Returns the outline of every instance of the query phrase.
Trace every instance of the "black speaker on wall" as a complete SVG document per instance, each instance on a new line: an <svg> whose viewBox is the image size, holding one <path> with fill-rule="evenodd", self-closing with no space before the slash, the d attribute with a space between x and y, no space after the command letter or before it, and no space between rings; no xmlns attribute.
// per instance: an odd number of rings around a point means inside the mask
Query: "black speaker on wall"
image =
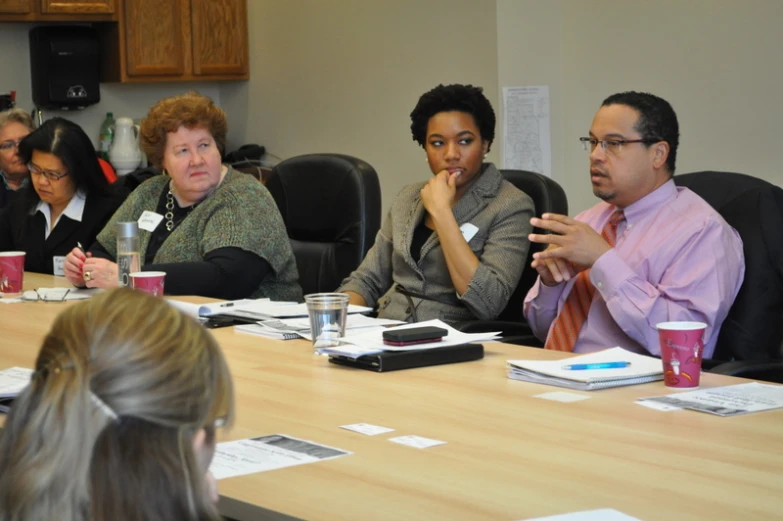
<svg viewBox="0 0 783 521"><path fill-rule="evenodd" d="M31 29L29 33L33 101L38 108L61 109L79 109L100 102L99 77L99 51L97 34L93 28L85 26L42 26Z"/></svg>

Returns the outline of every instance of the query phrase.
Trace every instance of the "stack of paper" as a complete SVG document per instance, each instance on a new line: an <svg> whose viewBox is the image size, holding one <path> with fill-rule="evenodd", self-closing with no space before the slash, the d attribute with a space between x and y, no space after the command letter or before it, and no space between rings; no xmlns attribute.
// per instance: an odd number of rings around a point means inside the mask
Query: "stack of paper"
<svg viewBox="0 0 783 521"><path fill-rule="evenodd" d="M558 360L508 360L508 378L563 387L579 390L592 390L645 383L664 379L661 360L628 351L618 347L597 352ZM573 370L564 367L576 364L599 364L611 362L629 362L627 367Z"/></svg>
<svg viewBox="0 0 783 521"><path fill-rule="evenodd" d="M367 331L350 331L348 335L340 339L345 345L321 349L317 351L322 354L343 356L355 359L364 355L378 353L384 351L402 351L423 350L469 343L498 339L500 332L480 333L468 334L457 330L438 319L415 323L410 323L397 327L385 329L374 329ZM395 346L384 344L382 335L383 331L402 329L424 326L434 326L444 328L449 332L439 341L402 346Z"/></svg>
<svg viewBox="0 0 783 521"><path fill-rule="evenodd" d="M4 413L8 411L13 400L29 383L33 373L32 369L17 367L12 367L0 371L0 412Z"/></svg>
<svg viewBox="0 0 783 521"><path fill-rule="evenodd" d="M300 318L278 319L260 321L255 324L250 324L235 326L234 331L257 335L280 340L288 340L300 338L311 339L311 325L308 317ZM369 317L359 314L350 314L346 320L346 330L353 332L358 329L365 331L372 329L384 329L385 326L404 323L398 320L382 319Z"/></svg>
<svg viewBox="0 0 783 521"><path fill-rule="evenodd" d="M308 313L305 303L271 301L267 298L260 299L247 299L232 301L226 301L207 304L194 304L171 299L167 299L171 305L194 317L207 317L215 315L225 315L261 321L276 318L307 317ZM372 311L371 307L348 305L348 313L366 313Z"/></svg>

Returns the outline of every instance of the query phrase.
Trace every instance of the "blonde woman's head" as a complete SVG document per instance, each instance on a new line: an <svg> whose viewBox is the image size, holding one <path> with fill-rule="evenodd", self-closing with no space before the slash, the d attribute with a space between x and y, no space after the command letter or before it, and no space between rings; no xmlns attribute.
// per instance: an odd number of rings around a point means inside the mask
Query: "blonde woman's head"
<svg viewBox="0 0 783 521"><path fill-rule="evenodd" d="M84 303L68 308L56 319L39 352L31 385L17 399L8 418L5 435L0 442L0 511L19 513L6 519L25 521L56 519L63 521L90 519L218 519L214 506L204 494L204 476L211 454L216 426L233 420L233 392L230 374L218 345L205 329L161 300L130 289L115 289Z"/></svg>

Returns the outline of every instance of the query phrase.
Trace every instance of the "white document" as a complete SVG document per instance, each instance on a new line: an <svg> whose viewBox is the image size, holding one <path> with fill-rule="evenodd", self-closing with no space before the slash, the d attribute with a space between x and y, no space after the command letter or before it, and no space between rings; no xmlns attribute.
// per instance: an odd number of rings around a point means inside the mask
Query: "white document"
<svg viewBox="0 0 783 521"><path fill-rule="evenodd" d="M0 397L15 397L28 385L34 372L33 369L18 367L19 366L0 370Z"/></svg>
<svg viewBox="0 0 783 521"><path fill-rule="evenodd" d="M300 317L284 319L273 319L261 321L254 324L235 325L234 330L238 332L256 335L274 339L287 340L299 338L311 339L311 326L309 317ZM366 331L377 328L382 330L385 326L399 324L405 322L398 320L373 318L360 314L351 314L346 317L346 330L359 330Z"/></svg>
<svg viewBox="0 0 783 521"><path fill-rule="evenodd" d="M234 441L217 444L213 460L210 466L210 470L216 479L222 479L321 461L348 455L353 453L284 435L278 434Z"/></svg>
<svg viewBox="0 0 783 521"><path fill-rule="evenodd" d="M194 317L207 317L212 315L221 314L233 307L253 302L261 303L262 302L269 302L269 299L259 299L255 301L250 300L222 301L206 304L197 304L185 302L170 298L166 298L167 302L174 307L187 314Z"/></svg>
<svg viewBox="0 0 783 521"><path fill-rule="evenodd" d="M152 232L156 229L162 220L163 220L164 216L159 214L155 212L145 210L139 218L138 221L138 225L140 229Z"/></svg>
<svg viewBox="0 0 783 521"><path fill-rule="evenodd" d="M749 383L684 392L657 397L643 398L639 402L651 402L723 416L731 416L776 409L783 408L783 386L754 382Z"/></svg>
<svg viewBox="0 0 783 521"><path fill-rule="evenodd" d="M643 521L637 518L629 516L613 509L601 509L596 510L577 512L537 518L526 521Z"/></svg>
<svg viewBox="0 0 783 521"><path fill-rule="evenodd" d="M550 107L548 86L503 87L504 113L504 148L503 169L521 169L540 173L551 177Z"/></svg>
<svg viewBox="0 0 783 521"><path fill-rule="evenodd" d="M306 303L300 303L296 304L286 303L272 302L267 305L242 305L231 311L230 314L247 318L252 318L259 317L259 321L271 318L281 318L308 317L308 313ZM347 310L347 314L364 313L372 312L372 307L361 306L349 304Z"/></svg>
<svg viewBox="0 0 783 521"><path fill-rule="evenodd" d="M339 340L340 341L358 346L371 352L390 351L401 351L431 349L473 342L498 339L500 332L482 333L464 333L457 330L438 319L428 321L405 324L397 327L349 334ZM425 326L434 326L443 328L447 330L447 335L440 341L417 344L406 346L395 346L384 344L382 336L383 331L398 330Z"/></svg>
<svg viewBox="0 0 783 521"><path fill-rule="evenodd" d="M420 449L423 449L435 446L446 444L447 442L414 435L410 435L406 436L402 436L388 439L388 441Z"/></svg>
<svg viewBox="0 0 783 521"><path fill-rule="evenodd" d="M11 367L0 371L0 413L7 413L14 399L29 383L34 372L32 369L17 367Z"/></svg>
<svg viewBox="0 0 783 521"><path fill-rule="evenodd" d="M363 423L355 424L345 425L341 426L342 429L350 430L356 432L370 436L373 436L390 432L392 432L395 430L390 428Z"/></svg>
<svg viewBox="0 0 783 521"><path fill-rule="evenodd" d="M261 321L277 318L308 317L308 312L305 303L271 301L267 298L260 299L247 299L206 304L193 304L172 299L167 299L171 305L190 315L198 317L207 317L212 315L221 314ZM349 305L347 310L349 314L371 312L372 308L363 306Z"/></svg>

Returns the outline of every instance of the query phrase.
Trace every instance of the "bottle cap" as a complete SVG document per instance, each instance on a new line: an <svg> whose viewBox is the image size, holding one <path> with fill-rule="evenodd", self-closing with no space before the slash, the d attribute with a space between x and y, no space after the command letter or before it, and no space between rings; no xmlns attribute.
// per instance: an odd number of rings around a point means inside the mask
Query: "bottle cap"
<svg viewBox="0 0 783 521"><path fill-rule="evenodd" d="M133 221L129 222L117 222L117 237L119 238L134 237L138 236L139 232L138 221Z"/></svg>

